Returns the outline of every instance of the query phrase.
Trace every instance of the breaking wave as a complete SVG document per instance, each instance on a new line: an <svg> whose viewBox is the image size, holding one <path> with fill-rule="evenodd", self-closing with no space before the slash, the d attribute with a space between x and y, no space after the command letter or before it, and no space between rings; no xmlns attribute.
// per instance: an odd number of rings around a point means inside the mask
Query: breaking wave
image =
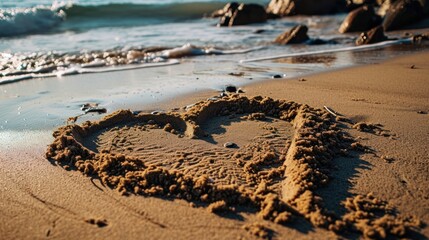
<svg viewBox="0 0 429 240"><path fill-rule="evenodd" d="M45 31L54 27L60 24L65 19L66 15L63 10L52 7L32 7L34 8L16 9L10 9L4 10L0 9L0 37L6 37L25 34L35 33Z"/></svg>
<svg viewBox="0 0 429 240"><path fill-rule="evenodd" d="M60 30L78 30L88 28L115 26L141 25L168 22L181 21L202 18L204 15L222 7L226 3L222 2L187 2L185 3L153 4L146 4L114 3L102 5L90 5L68 4L48 6L40 6L29 8L0 9L0 37L7 37L19 35L47 32L51 31L61 25Z"/></svg>

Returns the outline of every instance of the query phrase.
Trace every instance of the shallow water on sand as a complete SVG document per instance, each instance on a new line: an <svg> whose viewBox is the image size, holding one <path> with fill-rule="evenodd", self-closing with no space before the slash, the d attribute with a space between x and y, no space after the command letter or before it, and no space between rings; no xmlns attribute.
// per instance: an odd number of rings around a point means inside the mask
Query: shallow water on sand
<svg viewBox="0 0 429 240"><path fill-rule="evenodd" d="M359 52L346 52L331 54L254 62L241 65L236 61L223 56L206 56L184 59L181 64L156 68L140 69L125 71L57 77L24 81L0 86L0 131L11 130L24 130L53 129L65 123L69 117L76 116L82 113L81 108L82 104L90 102L98 103L100 107L104 107L110 113L118 109L125 109L138 106L136 110L141 110L150 105L154 106L157 102L173 99L178 96L205 90L216 90L221 91L226 85L231 84L245 88L246 84L271 78L276 75L288 78L303 76L314 73L362 64L376 63L389 57L400 56L428 48L424 46L402 45L383 49ZM99 114L89 114L80 118L78 122L101 118ZM253 57L248 54L240 54L234 58Z"/></svg>

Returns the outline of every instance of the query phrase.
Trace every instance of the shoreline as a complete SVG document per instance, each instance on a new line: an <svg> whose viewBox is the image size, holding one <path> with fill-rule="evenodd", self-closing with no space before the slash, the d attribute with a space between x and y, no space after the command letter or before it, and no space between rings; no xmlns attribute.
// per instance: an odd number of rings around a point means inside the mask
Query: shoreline
<svg viewBox="0 0 429 240"><path fill-rule="evenodd" d="M387 202L404 216L416 215L422 222L429 223L428 198L429 190L426 185L428 176L426 144L429 140L429 130L427 126L428 114L421 114L429 111L429 78L429 52L426 51L370 65L353 67L287 79L278 79L246 84L244 96L262 95L277 99L291 100L320 109L326 106L354 121L381 124L380 128L385 136L374 133L361 132L349 126L344 130L366 146L374 149L375 153L361 154L358 159L339 158L332 161L337 168L331 172L332 178L329 186L319 190L318 194L325 199L333 199L325 202L329 210L338 211L338 202L350 196L370 193ZM55 237L60 238L74 238L92 236L118 238L122 237L131 238L144 235L151 238L166 238L175 236L180 238L195 237L219 239L226 235L238 238L254 238L243 228L243 224L261 223L274 231L276 237L286 236L304 238L331 238L333 233L324 229L311 227L307 231L293 226L287 227L261 220L253 214L248 213L220 216L208 212L203 208L193 208L184 200L167 201L160 198L135 196L124 197L104 186L97 180L91 180L78 172L65 170L53 165L42 156L45 149L45 142L33 143L34 136L29 136L22 147L15 148L2 142L0 168L0 194L5 197L0 201L0 211L5 224L0 227L3 236L11 238ZM203 91L165 101L157 108L168 109L185 106L212 96L215 91ZM108 226L98 227L90 222L106 221ZM429 236L428 226L420 231L420 237Z"/></svg>
<svg viewBox="0 0 429 240"><path fill-rule="evenodd" d="M239 59L273 56L275 50L279 53L292 53L310 51L316 46L293 46L286 48L275 46L271 49L261 50L243 54L204 56L180 59L180 64L156 68L138 69L123 71L76 75L28 80L4 85L0 85L0 91L4 93L0 97L0 108L5 109L0 115L0 130L24 130L52 129L63 125L69 117L76 116L83 113L80 108L83 104L92 103L111 112L124 108L132 108L141 111L140 106L154 106L158 102L167 100L179 95L190 94L211 89L221 90L227 85L245 86L254 82L262 82L275 76L281 76L286 79L310 74L341 69L345 67L376 63L387 58L399 56L420 51L427 49L427 43L407 45L403 44L370 51L343 52L310 56L304 56L238 64ZM99 116L86 116L81 120L96 120ZM152 110L160 110L155 106Z"/></svg>

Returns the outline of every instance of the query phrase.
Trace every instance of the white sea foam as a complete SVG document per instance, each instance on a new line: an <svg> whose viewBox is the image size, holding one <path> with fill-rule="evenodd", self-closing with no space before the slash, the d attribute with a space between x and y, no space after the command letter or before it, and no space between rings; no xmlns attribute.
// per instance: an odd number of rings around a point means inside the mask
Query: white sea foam
<svg viewBox="0 0 429 240"><path fill-rule="evenodd" d="M34 78L59 77L88 73L96 73L127 70L132 69L155 67L166 66L180 63L180 61L173 58L178 58L203 55L241 54L262 49L264 47L259 47L243 49L227 50L223 50L212 48L199 48L189 43L180 47L153 53L151 55L145 56L143 60L133 59L136 61L131 61L127 64L119 65L110 65L104 60L96 59L91 62L76 64L71 64L64 66L58 66L54 65L42 66L32 69L21 70L21 69L8 70L0 71L0 85ZM12 62L19 62L23 58L27 58L23 55L14 57L13 55L5 53L0 53L0 64L8 65Z"/></svg>
<svg viewBox="0 0 429 240"><path fill-rule="evenodd" d="M351 51L361 51L370 50L388 47L393 45L404 44L412 43L414 39L410 38L405 38L407 39L402 39L386 41L381 42L377 43L358 46L354 46L332 49L329 50L325 49L316 51L292 53L288 53L279 55L269 56L257 58L245 59L239 61L240 64L251 62L263 61L267 60L271 60L283 58L298 57L314 55L322 54L326 54L342 52Z"/></svg>
<svg viewBox="0 0 429 240"><path fill-rule="evenodd" d="M156 62L135 64L119 66L100 67L96 65L90 66L92 67L87 66L84 68L78 65L72 66L65 69L49 73L42 73L28 72L28 74L24 74L15 76L8 76L0 78L0 85L5 84L17 82L30 79L37 78L58 77L62 77L72 75L90 73L98 73L119 71L130 70L134 69L147 68L167 66L172 65L179 64L181 61L174 59L170 59L162 62Z"/></svg>

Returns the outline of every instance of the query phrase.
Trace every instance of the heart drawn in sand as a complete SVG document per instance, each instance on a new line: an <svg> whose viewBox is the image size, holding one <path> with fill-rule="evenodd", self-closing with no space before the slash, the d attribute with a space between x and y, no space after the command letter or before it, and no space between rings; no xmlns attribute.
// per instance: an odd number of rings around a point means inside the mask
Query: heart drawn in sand
<svg viewBox="0 0 429 240"><path fill-rule="evenodd" d="M326 112L298 103L259 97L252 98L232 96L219 99L199 102L185 112L176 112L152 114L141 113L137 114L124 110L118 111L97 122L86 122L81 125L67 125L54 133L55 140L48 148L46 156L66 169L77 170L91 177L100 179L102 183L124 194L133 194L179 198L206 205L211 212L227 210L231 207L245 205L258 209L258 214L264 219L279 223L285 223L298 216L303 216L315 226L319 226L338 231L347 226L327 212L323 205L323 199L315 194L316 189L328 183L331 160L338 154L345 154L353 145L353 140L345 135L337 126L334 119ZM226 148L222 145L227 142L234 142L237 148ZM249 138L248 131L254 135Z"/></svg>

